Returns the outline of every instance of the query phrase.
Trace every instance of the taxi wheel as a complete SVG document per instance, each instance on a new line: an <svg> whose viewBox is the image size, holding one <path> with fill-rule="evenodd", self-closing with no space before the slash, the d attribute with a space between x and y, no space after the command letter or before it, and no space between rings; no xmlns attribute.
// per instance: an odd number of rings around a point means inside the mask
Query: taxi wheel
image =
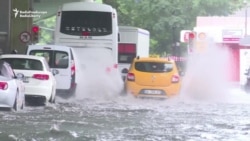
<svg viewBox="0 0 250 141"><path fill-rule="evenodd" d="M120 96L126 96L127 95L126 84L123 84L123 87L121 91L119 92Z"/></svg>
<svg viewBox="0 0 250 141"><path fill-rule="evenodd" d="M124 87L120 93L121 96L127 96L127 91L125 87Z"/></svg>

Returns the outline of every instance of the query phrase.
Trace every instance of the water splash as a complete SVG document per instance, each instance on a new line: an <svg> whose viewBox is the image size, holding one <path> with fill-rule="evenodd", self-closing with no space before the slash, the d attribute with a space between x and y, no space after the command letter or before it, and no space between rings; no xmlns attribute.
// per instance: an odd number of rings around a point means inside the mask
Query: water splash
<svg viewBox="0 0 250 141"><path fill-rule="evenodd" d="M115 97L119 95L123 88L123 82L121 78L121 76L118 70L119 69L114 68L114 64L111 52L107 49L103 49L99 48L100 49L86 48L74 48L73 50L75 58L76 66L76 79L77 85L76 96L75 98L79 100L80 99L90 98L95 99L107 99Z"/></svg>
<svg viewBox="0 0 250 141"><path fill-rule="evenodd" d="M182 98L195 100L202 101L224 101L227 96L228 90L231 84L229 80L229 75L230 69L229 65L230 61L230 55L229 51L227 47L218 46L211 41L207 41L208 45L207 44L206 49L201 52L195 52L188 57L188 62L186 70L186 74L183 81L183 85L181 94Z"/></svg>

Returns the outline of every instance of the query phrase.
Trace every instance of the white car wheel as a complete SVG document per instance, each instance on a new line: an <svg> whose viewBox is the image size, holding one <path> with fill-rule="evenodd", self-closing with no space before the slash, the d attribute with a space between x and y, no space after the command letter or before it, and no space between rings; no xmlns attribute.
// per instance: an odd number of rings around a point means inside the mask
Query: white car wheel
<svg viewBox="0 0 250 141"><path fill-rule="evenodd" d="M53 89L51 96L49 100L50 103L55 103L56 96L55 95L55 90Z"/></svg>
<svg viewBox="0 0 250 141"><path fill-rule="evenodd" d="M15 98L14 106L13 104L13 109L16 111L18 111L18 104L19 106L18 99L18 91Z"/></svg>
<svg viewBox="0 0 250 141"><path fill-rule="evenodd" d="M22 104L20 108L20 109L24 109L25 105L25 97L22 102Z"/></svg>

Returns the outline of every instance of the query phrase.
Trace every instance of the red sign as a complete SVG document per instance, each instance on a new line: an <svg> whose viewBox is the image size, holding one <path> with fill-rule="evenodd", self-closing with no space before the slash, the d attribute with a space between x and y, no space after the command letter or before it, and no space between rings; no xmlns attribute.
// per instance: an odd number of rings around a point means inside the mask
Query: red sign
<svg viewBox="0 0 250 141"><path fill-rule="evenodd" d="M191 32L185 32L184 35L184 42L188 42L189 41L190 33Z"/></svg>
<svg viewBox="0 0 250 141"><path fill-rule="evenodd" d="M190 33L193 31L189 30L183 30L181 31L180 42L188 42L189 41Z"/></svg>
<svg viewBox="0 0 250 141"><path fill-rule="evenodd" d="M26 43L30 41L31 37L30 33L26 31L23 31L25 32L20 33L19 38L21 42Z"/></svg>

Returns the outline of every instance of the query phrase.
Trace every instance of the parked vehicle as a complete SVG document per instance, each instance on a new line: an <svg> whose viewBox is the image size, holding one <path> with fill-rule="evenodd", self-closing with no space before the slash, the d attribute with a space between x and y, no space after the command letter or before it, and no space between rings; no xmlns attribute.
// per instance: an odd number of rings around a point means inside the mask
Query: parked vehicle
<svg viewBox="0 0 250 141"><path fill-rule="evenodd" d="M43 103L49 102L53 103L55 102L56 90L56 81L54 76L50 70L49 66L44 57L33 56L29 55L9 54L5 55L1 55L0 57L0 61L1 60L8 62L12 67L15 73L24 75L23 82L24 82L25 90L25 96L26 100L30 100L37 99Z"/></svg>
<svg viewBox="0 0 250 141"><path fill-rule="evenodd" d="M168 98L176 95L180 93L181 82L175 62L171 60L169 60L165 58L154 58L146 57L144 58L138 57L133 60L133 61L128 72L126 82L126 89L128 93L130 93L136 97L149 97Z"/></svg>
<svg viewBox="0 0 250 141"><path fill-rule="evenodd" d="M55 75L56 82L57 84L56 88L57 94L61 94L72 95L74 94L76 88L75 73L75 65L73 53L71 48L66 46L50 45L30 45L29 47L28 45L27 53L25 54L37 56L42 56L46 58L47 58L48 63L51 70L57 72Z"/></svg>
<svg viewBox="0 0 250 141"><path fill-rule="evenodd" d="M83 0L80 2L73 2L65 3L60 6L56 15L55 40L56 45L70 46L73 50L77 68L76 76L75 83L82 83L83 79L86 80L86 76L85 78L81 77L84 75L90 75L88 73L90 69L95 71L100 69L100 73L105 73L105 70L111 71L118 75L119 78L118 61L118 18L117 11L110 5L95 2L94 0ZM99 74L95 75L92 75L92 79L88 83L98 84L99 82L104 83L100 85L106 85L106 81L99 81ZM122 82L121 77L118 81ZM118 83L113 81L110 83ZM98 80L96 82L92 80ZM110 76L117 77L112 75ZM83 17L85 18L78 18Z"/></svg>
<svg viewBox="0 0 250 141"><path fill-rule="evenodd" d="M118 18L117 11L110 5L94 2L94 0L87 0L89 1L73 2L65 3L60 6L57 13L56 17L55 40L55 44L58 45L69 46L73 48L79 48L80 53L91 53L93 48L93 51L100 49L99 51L105 50L111 55L113 64L117 65L118 50L117 45L118 47ZM81 60L84 62L86 60ZM83 17L85 18L78 18Z"/></svg>
<svg viewBox="0 0 250 141"><path fill-rule="evenodd" d="M127 26L119 26L119 34L118 53L118 67L124 81L131 63L136 56L145 57L149 57L149 52L150 36L150 32L144 29L135 27Z"/></svg>
<svg viewBox="0 0 250 141"><path fill-rule="evenodd" d="M25 90L25 87L21 79L23 78L23 75L20 74L16 75L15 74L11 67L7 62L1 61L0 62L0 107L8 108L12 108L15 110L23 109L25 105L25 98L24 94Z"/></svg>

